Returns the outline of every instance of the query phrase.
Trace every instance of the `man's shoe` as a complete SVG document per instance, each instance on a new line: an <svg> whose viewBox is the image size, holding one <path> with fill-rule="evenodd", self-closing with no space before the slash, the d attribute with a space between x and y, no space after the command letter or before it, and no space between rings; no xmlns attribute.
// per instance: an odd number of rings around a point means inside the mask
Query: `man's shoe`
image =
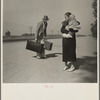
<svg viewBox="0 0 100 100"><path fill-rule="evenodd" d="M41 57L39 56L37 56L37 59L41 59Z"/></svg>

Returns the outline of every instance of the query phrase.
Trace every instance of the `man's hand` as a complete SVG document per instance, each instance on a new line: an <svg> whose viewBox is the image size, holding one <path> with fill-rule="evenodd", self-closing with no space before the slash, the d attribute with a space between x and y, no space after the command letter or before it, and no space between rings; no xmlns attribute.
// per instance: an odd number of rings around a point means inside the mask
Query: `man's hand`
<svg viewBox="0 0 100 100"><path fill-rule="evenodd" d="M47 37L44 37L44 41L47 40Z"/></svg>
<svg viewBox="0 0 100 100"><path fill-rule="evenodd" d="M35 41L37 41L37 38L35 38Z"/></svg>

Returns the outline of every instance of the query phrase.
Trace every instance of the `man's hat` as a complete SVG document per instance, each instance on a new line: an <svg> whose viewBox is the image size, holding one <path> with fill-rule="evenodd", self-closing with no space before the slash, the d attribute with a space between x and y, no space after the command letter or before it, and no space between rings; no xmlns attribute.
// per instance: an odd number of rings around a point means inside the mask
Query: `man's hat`
<svg viewBox="0 0 100 100"><path fill-rule="evenodd" d="M43 18L43 20L49 20L48 16L46 14Z"/></svg>

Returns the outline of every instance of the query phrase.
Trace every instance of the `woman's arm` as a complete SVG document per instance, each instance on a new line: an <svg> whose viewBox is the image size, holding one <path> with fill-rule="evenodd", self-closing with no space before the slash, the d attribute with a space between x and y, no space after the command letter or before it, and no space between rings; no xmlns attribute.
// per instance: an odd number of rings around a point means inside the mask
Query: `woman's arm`
<svg viewBox="0 0 100 100"><path fill-rule="evenodd" d="M61 32L64 33L68 34L69 31L66 29L64 28L67 26L67 22L64 22L62 23Z"/></svg>
<svg viewBox="0 0 100 100"><path fill-rule="evenodd" d="M64 28L69 24L67 22L63 22L62 25L61 30L63 39L64 38L66 38L69 31L66 29Z"/></svg>
<svg viewBox="0 0 100 100"><path fill-rule="evenodd" d="M65 27L68 29L69 29L70 32L78 32L78 30L82 27L79 26L80 24L79 20L78 22L77 20L78 26L75 27L74 25L73 27L71 26Z"/></svg>
<svg viewBox="0 0 100 100"><path fill-rule="evenodd" d="M68 30L71 32L78 32L78 30L73 30L75 29L71 28Z"/></svg>

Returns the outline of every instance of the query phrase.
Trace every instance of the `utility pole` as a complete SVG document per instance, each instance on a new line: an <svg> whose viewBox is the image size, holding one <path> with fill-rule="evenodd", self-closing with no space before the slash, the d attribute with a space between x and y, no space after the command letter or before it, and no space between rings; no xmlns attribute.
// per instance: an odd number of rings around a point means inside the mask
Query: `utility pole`
<svg viewBox="0 0 100 100"><path fill-rule="evenodd" d="M53 37L53 32L55 31L51 30L52 35Z"/></svg>
<svg viewBox="0 0 100 100"><path fill-rule="evenodd" d="M59 35L59 30L58 32L58 37Z"/></svg>
<svg viewBox="0 0 100 100"><path fill-rule="evenodd" d="M30 34L32 34L32 26L29 27L30 31Z"/></svg>

